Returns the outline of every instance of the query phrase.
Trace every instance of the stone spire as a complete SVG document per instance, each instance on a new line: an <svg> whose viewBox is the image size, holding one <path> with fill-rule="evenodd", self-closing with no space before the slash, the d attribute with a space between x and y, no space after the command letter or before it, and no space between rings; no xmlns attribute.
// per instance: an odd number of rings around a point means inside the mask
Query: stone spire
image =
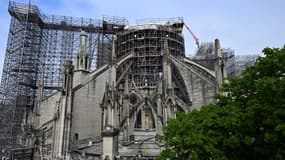
<svg viewBox="0 0 285 160"><path fill-rule="evenodd" d="M111 64L114 65L116 61L116 55L115 44L115 40L112 41L112 46L111 59Z"/></svg>
<svg viewBox="0 0 285 160"><path fill-rule="evenodd" d="M109 76L109 80L110 88L111 86L113 90L114 89L116 82L116 55L115 44L115 40L113 40L112 43L112 50L111 59L111 63L110 67L111 67Z"/></svg>
<svg viewBox="0 0 285 160"><path fill-rule="evenodd" d="M215 67L215 73L217 81L218 86L216 87L219 88L220 88L222 84L222 82L223 84L226 77L227 79L227 70L225 62L221 52L221 46L220 41L219 39L215 39L215 54L216 58Z"/></svg>
<svg viewBox="0 0 285 160"><path fill-rule="evenodd" d="M169 58L170 54L169 50L168 43L167 39L164 40L163 51L163 76L165 89L172 89L172 81L171 68Z"/></svg>
<svg viewBox="0 0 285 160"><path fill-rule="evenodd" d="M81 30L80 41L79 52L78 52L76 60L75 71L80 71L78 70L86 71L90 71L90 57L88 53L87 52L86 44L87 36L86 32L82 31Z"/></svg>
<svg viewBox="0 0 285 160"><path fill-rule="evenodd" d="M74 87L80 84L85 80L88 75L90 71L90 56L88 52L87 51L87 36L86 32L82 31L81 32L80 37L80 41L79 50L76 59L76 61L74 69L73 83L73 87Z"/></svg>

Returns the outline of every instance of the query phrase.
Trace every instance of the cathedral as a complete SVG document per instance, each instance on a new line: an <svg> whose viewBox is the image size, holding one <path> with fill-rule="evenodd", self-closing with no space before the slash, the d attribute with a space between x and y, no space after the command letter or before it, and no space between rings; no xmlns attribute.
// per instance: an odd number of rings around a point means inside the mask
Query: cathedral
<svg viewBox="0 0 285 160"><path fill-rule="evenodd" d="M157 137L164 134L163 128L170 118L175 118L177 112L190 112L194 109L198 109L202 106L211 103L215 103L214 97L227 75L227 67L222 56L222 50L218 38L214 42L214 56L212 60L213 68L200 64L185 56L184 38L182 32L183 24L179 23L167 24L149 24L130 26L118 31L111 44L111 53L104 55L108 63L100 63L96 70L91 70L90 54L86 48L87 34L83 31L81 32L78 53L74 62L70 61L65 61L62 89L45 98L42 87L38 88L38 100L37 105L32 112L28 115L30 123L41 133L41 137L29 142L41 146L35 151L34 156L39 158L74 160L84 159L89 160L104 159L108 160L121 159L144 159L149 160L154 159L164 149L164 142Z"/></svg>

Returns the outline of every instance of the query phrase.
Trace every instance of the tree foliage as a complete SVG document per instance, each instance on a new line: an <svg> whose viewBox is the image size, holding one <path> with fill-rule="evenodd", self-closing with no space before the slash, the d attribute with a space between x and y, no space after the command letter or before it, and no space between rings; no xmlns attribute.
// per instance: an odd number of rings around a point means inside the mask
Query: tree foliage
<svg viewBox="0 0 285 160"><path fill-rule="evenodd" d="M263 51L265 57L258 58L255 65L248 67L243 73L241 77L229 79L229 83L223 85L221 90L223 94L217 95L217 103L202 107L199 111L195 110L189 113L178 113L176 119L169 120L167 125L164 129L165 135L161 137L165 142L165 149L157 159L199 159L220 159L218 160L229 159L233 160L248 159L285 159L285 45L282 49L272 48L265 48Z"/></svg>

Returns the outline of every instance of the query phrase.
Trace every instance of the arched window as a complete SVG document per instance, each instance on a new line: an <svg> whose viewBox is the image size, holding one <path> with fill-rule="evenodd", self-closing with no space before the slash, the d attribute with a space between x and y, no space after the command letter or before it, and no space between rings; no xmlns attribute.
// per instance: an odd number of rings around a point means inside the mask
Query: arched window
<svg viewBox="0 0 285 160"><path fill-rule="evenodd" d="M135 128L139 129L143 129L147 130L150 129L154 129L155 127L155 123L153 115L151 109L148 107L144 107L146 108L141 109L137 114L135 126Z"/></svg>
<svg viewBox="0 0 285 160"><path fill-rule="evenodd" d="M142 127L141 116L141 111L140 109L137 115L135 126L135 128L141 128Z"/></svg>
<svg viewBox="0 0 285 160"><path fill-rule="evenodd" d="M80 134L76 133L74 135L74 140L77 141L78 141L79 137L79 135Z"/></svg>
<svg viewBox="0 0 285 160"><path fill-rule="evenodd" d="M85 69L89 68L87 67L88 63L87 60L88 62L88 57L86 55L85 60Z"/></svg>

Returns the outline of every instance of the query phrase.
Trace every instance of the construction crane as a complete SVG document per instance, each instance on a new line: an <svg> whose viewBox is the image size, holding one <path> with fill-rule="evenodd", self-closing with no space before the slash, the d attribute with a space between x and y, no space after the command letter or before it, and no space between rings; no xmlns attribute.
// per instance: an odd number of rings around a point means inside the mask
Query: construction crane
<svg viewBox="0 0 285 160"><path fill-rule="evenodd" d="M184 22L184 24L186 28L190 33L195 41L195 42L197 46L198 49L199 47L199 38L195 36L195 35L191 30L189 26Z"/></svg>

